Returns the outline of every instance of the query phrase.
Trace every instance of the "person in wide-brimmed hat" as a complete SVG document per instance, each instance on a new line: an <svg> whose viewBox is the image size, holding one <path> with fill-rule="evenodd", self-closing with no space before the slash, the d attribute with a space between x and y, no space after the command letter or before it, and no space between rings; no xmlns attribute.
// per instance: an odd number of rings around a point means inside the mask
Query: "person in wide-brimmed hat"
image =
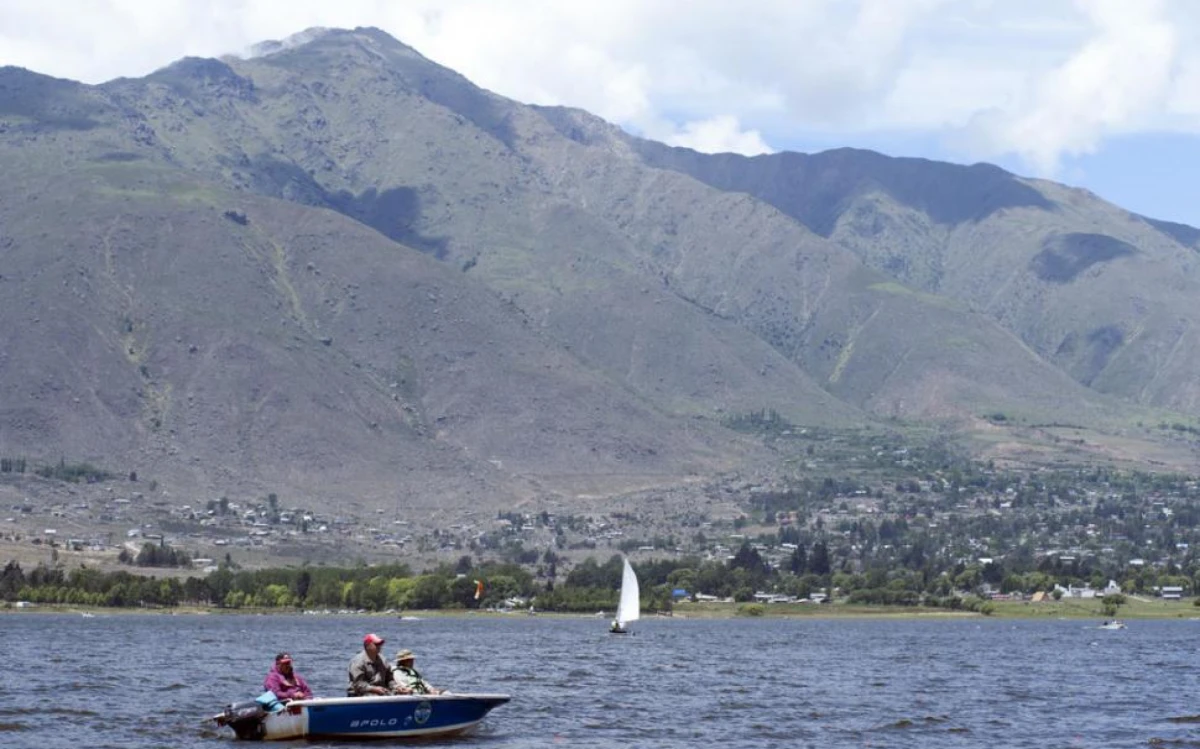
<svg viewBox="0 0 1200 749"><path fill-rule="evenodd" d="M352 659L349 666L349 685L347 689L348 696L388 695L394 691L395 679L392 669L380 655L380 649L386 640L371 632L363 638L363 650Z"/></svg>
<svg viewBox="0 0 1200 749"><path fill-rule="evenodd" d="M398 652L395 657L395 667L393 671L396 685L395 692L399 694L440 694L446 691L437 688L428 683L415 668L415 655L411 650L405 649Z"/></svg>

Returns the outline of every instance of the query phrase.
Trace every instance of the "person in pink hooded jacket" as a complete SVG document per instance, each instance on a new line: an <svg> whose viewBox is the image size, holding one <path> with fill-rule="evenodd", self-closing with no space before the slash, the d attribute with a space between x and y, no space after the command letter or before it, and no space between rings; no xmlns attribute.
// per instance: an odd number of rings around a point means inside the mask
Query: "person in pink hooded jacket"
<svg viewBox="0 0 1200 749"><path fill-rule="evenodd" d="M276 656L274 665L264 681L264 690L273 692L279 700L284 701L303 699L311 699L313 695L311 690L304 679L293 670L292 657L287 653L280 653Z"/></svg>

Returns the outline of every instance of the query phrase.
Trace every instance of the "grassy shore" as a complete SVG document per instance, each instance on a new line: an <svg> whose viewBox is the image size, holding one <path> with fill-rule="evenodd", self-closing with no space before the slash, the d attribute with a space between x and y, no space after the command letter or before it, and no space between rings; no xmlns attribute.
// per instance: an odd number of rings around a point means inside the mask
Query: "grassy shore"
<svg viewBox="0 0 1200 749"><path fill-rule="evenodd" d="M1119 607L1115 617L1106 615L1099 599L1073 599L1037 603L1018 601L994 601L988 618L1020 619L1070 618L1077 619L1137 619L1200 618L1200 608L1187 601L1180 601L1127 597L1127 602ZM835 603L831 604L770 604L757 607L761 616L773 618L786 617L835 618L842 617L897 618L959 618L986 617L981 613L912 606L872 606ZM729 618L748 615L748 604L728 603L681 603L676 605L674 615L687 618Z"/></svg>
<svg viewBox="0 0 1200 749"><path fill-rule="evenodd" d="M996 608L992 616L1006 618L1064 618L1135 619L1200 618L1200 607L1194 606L1191 599L1184 601L1134 597L1126 596L1126 603L1120 606L1115 617L1106 615L1098 599L1088 600L1072 599L1039 603L1011 601L995 601Z"/></svg>
<svg viewBox="0 0 1200 749"><path fill-rule="evenodd" d="M1200 618L1200 609L1189 600L1181 601L1127 597L1127 602L1121 606L1114 617L1105 614L1099 599L1087 600L1074 599L1037 603L1014 601L994 601L990 614L911 606L873 606L838 603L826 604L776 604L762 605L720 602L693 603L683 602L675 604L672 619L729 619L737 617L790 618L889 618L952 619L975 618L1018 619L1183 619ZM0 614L49 613L80 616L84 614L103 615L155 614L160 615L303 615L295 609L228 609L212 607L183 606L171 608L117 608L41 605L20 609L0 606ZM402 615L423 618L452 617L524 617L524 612L505 613L496 611L465 609L405 610ZM553 618L598 618L593 614L538 612L538 616ZM368 612L356 615L397 618L397 613ZM644 618L658 618L653 614L643 614Z"/></svg>

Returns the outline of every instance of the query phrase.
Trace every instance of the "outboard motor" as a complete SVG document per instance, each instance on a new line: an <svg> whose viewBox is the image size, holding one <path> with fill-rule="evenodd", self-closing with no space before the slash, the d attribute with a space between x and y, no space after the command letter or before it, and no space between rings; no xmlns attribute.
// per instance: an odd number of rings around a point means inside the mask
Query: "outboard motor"
<svg viewBox="0 0 1200 749"><path fill-rule="evenodd" d="M250 740L261 740L264 735L263 720L268 712L259 701L252 700L228 705L223 712L214 717L218 725L227 725L231 727L239 739Z"/></svg>

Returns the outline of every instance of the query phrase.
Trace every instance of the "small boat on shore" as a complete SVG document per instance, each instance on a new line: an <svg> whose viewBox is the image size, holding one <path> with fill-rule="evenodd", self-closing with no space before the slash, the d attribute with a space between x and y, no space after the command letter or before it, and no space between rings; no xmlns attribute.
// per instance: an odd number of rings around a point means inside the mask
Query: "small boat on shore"
<svg viewBox="0 0 1200 749"><path fill-rule="evenodd" d="M335 739L369 739L442 738L463 734L475 728L492 709L509 701L511 696L502 694L443 694L433 695L411 695L323 698L292 701L273 709L258 700L232 704L213 718L219 725L229 726L240 739L254 740Z"/></svg>

